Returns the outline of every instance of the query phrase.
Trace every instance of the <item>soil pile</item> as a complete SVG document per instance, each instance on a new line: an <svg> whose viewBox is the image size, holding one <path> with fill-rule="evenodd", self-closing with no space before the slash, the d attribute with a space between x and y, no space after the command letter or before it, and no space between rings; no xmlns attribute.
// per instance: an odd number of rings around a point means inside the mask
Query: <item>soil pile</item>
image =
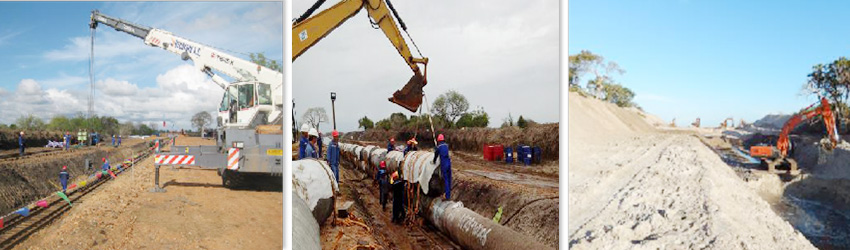
<svg viewBox="0 0 850 250"><path fill-rule="evenodd" d="M769 114L758 120L754 122L754 125L760 127L768 128L781 129L784 124L790 119L791 115L781 114Z"/></svg>

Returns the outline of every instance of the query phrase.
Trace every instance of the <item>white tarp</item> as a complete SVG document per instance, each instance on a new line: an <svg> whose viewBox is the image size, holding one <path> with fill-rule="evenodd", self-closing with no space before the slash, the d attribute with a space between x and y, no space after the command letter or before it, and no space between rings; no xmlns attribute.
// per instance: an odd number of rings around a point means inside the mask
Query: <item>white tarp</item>
<svg viewBox="0 0 850 250"><path fill-rule="evenodd" d="M320 199L328 199L333 197L333 192L339 189L332 171L326 162L313 159L303 159L292 162L292 172L293 176L292 183L293 192L307 202L311 211L314 210L317 204Z"/></svg>

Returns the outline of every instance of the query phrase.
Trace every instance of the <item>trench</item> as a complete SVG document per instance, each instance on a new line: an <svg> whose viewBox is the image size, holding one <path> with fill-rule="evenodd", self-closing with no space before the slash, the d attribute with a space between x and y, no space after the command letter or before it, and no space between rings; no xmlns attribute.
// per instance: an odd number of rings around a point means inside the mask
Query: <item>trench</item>
<svg viewBox="0 0 850 250"><path fill-rule="evenodd" d="M753 162L751 158L744 155L743 151L733 146L732 149L713 147L709 145L749 186L754 188L761 197L770 204L773 211L803 235L816 247L820 249L850 249L850 179L836 178L827 178L823 175L809 173L815 168L810 164L799 164L803 174L794 178L783 174L771 174L767 172L765 167Z"/></svg>

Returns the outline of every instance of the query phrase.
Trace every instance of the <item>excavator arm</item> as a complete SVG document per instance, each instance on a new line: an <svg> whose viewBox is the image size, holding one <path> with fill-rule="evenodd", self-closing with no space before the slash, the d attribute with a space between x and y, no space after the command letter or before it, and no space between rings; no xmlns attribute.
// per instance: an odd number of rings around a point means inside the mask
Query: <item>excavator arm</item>
<svg viewBox="0 0 850 250"><path fill-rule="evenodd" d="M821 98L820 105L817 106L813 105L808 107L789 119L784 125L782 129L776 145L781 157L788 157L788 153L791 147L789 137L790 132L801 122L819 116L823 117L824 124L828 133L828 142L824 141L824 147L831 150L838 144L838 135L836 132L836 124L835 119L829 104L826 98Z"/></svg>
<svg viewBox="0 0 850 250"><path fill-rule="evenodd" d="M366 9L370 17L390 41L411 69L414 74L403 88L395 92L389 100L415 113L422 102L423 92L422 88L427 84L427 69L428 57L417 58L413 56L409 47L402 36L395 19L401 24L402 29L406 31L406 26L395 11L389 0L344 0L339 3L309 18L309 12L297 20L293 25L292 34L293 41L292 61L296 60L302 54L362 9ZM423 65L424 69L420 70L419 64ZM317 4L319 5L324 1L320 0ZM314 5L311 10L319 6ZM390 15L391 11L395 18Z"/></svg>

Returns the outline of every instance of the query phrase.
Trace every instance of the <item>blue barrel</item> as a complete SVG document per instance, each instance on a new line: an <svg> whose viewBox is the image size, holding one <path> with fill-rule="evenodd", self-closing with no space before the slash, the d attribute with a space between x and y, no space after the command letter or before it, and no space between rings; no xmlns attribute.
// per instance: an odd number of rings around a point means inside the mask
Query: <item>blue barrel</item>
<svg viewBox="0 0 850 250"><path fill-rule="evenodd" d="M524 161L524 155L522 149L523 151L523 146L524 145L521 144L517 145L515 150L516 154L516 159L518 163Z"/></svg>
<svg viewBox="0 0 850 250"><path fill-rule="evenodd" d="M508 163L513 163L513 149L510 147L505 147L504 150L505 158L505 162Z"/></svg>
<svg viewBox="0 0 850 250"><path fill-rule="evenodd" d="M533 162L536 164L540 164L542 161L542 151L540 147L539 146L535 146L534 148L533 146L533 153L532 151L533 157Z"/></svg>
<svg viewBox="0 0 850 250"><path fill-rule="evenodd" d="M522 162L525 163L526 166L531 165L531 147L527 146L522 146Z"/></svg>

